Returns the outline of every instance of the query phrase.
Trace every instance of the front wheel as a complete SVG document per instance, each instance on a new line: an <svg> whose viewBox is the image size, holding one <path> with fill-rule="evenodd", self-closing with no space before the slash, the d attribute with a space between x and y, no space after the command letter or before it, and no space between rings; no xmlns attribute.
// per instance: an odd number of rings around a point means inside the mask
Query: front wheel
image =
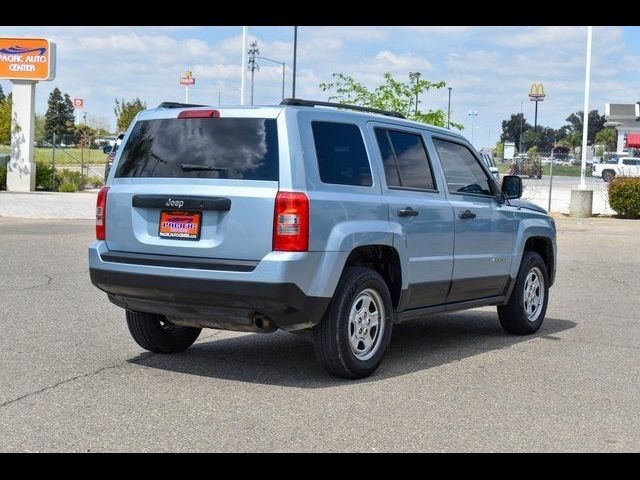
<svg viewBox="0 0 640 480"><path fill-rule="evenodd" d="M351 267L344 273L328 309L320 323L314 329L314 346L317 358L324 368L331 374L339 377L353 379L366 377L375 371L381 362L391 337L393 322L393 308L389 291L382 277L375 271L362 267Z"/></svg>
<svg viewBox="0 0 640 480"><path fill-rule="evenodd" d="M167 321L163 315L126 310L126 320L131 335L138 345L147 350L156 353L175 353L184 351L192 345L198 337L202 328L190 327L183 327L175 325Z"/></svg>
<svg viewBox="0 0 640 480"><path fill-rule="evenodd" d="M602 177L603 181L607 182L607 183L612 181L615 176L615 174L614 172L610 170L607 170L602 173Z"/></svg>
<svg viewBox="0 0 640 480"><path fill-rule="evenodd" d="M501 325L508 333L524 335L535 333L541 326L545 316L548 302L548 272L543 259L537 252L525 251L515 285L508 303L498 307L498 314Z"/></svg>

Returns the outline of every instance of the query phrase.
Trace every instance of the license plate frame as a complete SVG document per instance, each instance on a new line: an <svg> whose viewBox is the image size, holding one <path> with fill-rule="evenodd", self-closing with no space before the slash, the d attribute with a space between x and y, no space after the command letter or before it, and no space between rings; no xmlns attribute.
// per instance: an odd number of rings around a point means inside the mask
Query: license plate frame
<svg viewBox="0 0 640 480"><path fill-rule="evenodd" d="M181 240L196 241L200 239L202 227L202 211L197 211L160 210L158 232L159 238L170 240ZM180 226L184 223L184 227Z"/></svg>

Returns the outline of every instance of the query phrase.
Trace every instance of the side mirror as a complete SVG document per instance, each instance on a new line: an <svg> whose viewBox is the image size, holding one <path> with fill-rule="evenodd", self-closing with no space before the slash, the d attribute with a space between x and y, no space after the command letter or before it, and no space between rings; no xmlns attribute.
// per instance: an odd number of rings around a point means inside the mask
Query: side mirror
<svg viewBox="0 0 640 480"><path fill-rule="evenodd" d="M507 175L503 177L501 190L505 198L510 199L516 199L522 197L522 179L518 176L511 175Z"/></svg>

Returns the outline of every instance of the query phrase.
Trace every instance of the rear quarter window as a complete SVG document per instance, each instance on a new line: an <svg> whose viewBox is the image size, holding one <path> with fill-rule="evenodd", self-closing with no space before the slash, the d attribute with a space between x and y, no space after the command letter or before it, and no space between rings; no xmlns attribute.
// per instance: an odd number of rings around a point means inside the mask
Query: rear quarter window
<svg viewBox="0 0 640 480"><path fill-rule="evenodd" d="M312 127L320 177L322 183L361 186L369 187L373 185L372 176L368 157L360 128L354 124L314 121Z"/></svg>

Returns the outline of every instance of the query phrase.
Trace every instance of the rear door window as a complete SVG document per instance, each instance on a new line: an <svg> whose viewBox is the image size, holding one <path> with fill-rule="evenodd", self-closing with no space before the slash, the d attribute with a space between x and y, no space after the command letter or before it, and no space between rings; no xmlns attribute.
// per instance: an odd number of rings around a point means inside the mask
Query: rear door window
<svg viewBox="0 0 640 480"><path fill-rule="evenodd" d="M122 152L115 177L219 178L225 179L278 181L279 175L279 161L277 127L275 119L254 118L198 118L142 120L136 123Z"/></svg>
<svg viewBox="0 0 640 480"><path fill-rule="evenodd" d="M369 187L373 185L372 176L369 161L360 128L354 124L314 121L312 127L321 182L329 184L337 184Z"/></svg>
<svg viewBox="0 0 640 480"><path fill-rule="evenodd" d="M391 188L407 188L427 190L435 190L436 188L429 159L421 135L407 132L376 128L375 133L381 152L387 185Z"/></svg>

